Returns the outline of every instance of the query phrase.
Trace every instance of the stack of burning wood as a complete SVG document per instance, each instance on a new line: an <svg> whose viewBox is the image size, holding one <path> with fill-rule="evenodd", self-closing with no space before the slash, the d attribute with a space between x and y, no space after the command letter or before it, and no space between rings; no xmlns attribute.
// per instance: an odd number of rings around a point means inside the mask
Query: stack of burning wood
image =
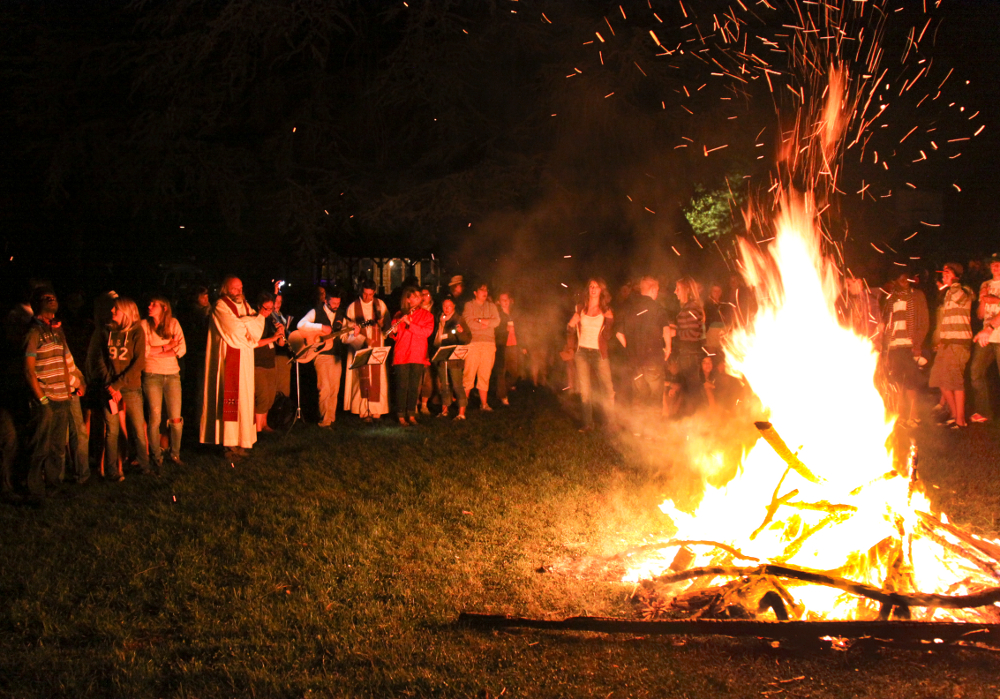
<svg viewBox="0 0 1000 699"><path fill-rule="evenodd" d="M798 490L780 494L784 478L793 471L812 484L819 479L794 454L768 422L756 423L763 437L788 466L775 489L762 522L750 536L750 541L774 522L780 510L818 511L826 515L816 523L806 526L796 515L786 516L782 523L789 543L781 556L765 562L722 542L669 540L656 547L646 546L635 555L650 555L659 550L677 550L667 571L639 583L632 598L644 619L717 619L818 620L824 616L806 608L799 595L807 585L835 588L857 599L850 617L861 620L916 619L1000 623L1000 546L925 512L915 511L916 519L907 526L901 519L894 523L898 535L887 537L835 570L812 570L787 563L811 536L852 516L856 508L846 504L801 501ZM943 594L919 592L914 576L913 549L915 541L935 543L950 561L949 569L960 576ZM919 488L916 447L911 445L906 463L883 475L883 479L908 478L910 495ZM855 573L863 567L878 566L884 573L880 587L856 582ZM698 551L702 563L694 566Z"/></svg>

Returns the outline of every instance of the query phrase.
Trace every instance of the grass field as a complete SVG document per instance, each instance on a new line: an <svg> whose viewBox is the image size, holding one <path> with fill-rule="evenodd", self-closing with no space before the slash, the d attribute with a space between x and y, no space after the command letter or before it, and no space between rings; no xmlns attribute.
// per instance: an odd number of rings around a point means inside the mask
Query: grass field
<svg viewBox="0 0 1000 699"><path fill-rule="evenodd" d="M0 695L12 697L306 697L310 696L433 697L1000 697L1000 658L985 651L914 651L856 646L845 653L772 646L760 640L662 638L550 632L476 632L453 625L460 610L563 618L577 614L629 616L629 586L538 572L539 567L564 558L611 554L668 530L656 506L677 484L676 470L640 457L641 445L598 432L581 436L555 396L541 392L515 396L513 408L488 414L473 411L465 424L433 419L408 430L387 423L368 429L346 416L330 431L299 425L286 440L266 439L244 460L233 465L208 452L186 451L186 466L168 468L161 478L128 477L123 484L89 484L72 500L50 502L42 511L0 506ZM991 425L954 434L925 427L918 431L924 478L951 519L981 532L993 531L1000 508L1000 432Z"/></svg>

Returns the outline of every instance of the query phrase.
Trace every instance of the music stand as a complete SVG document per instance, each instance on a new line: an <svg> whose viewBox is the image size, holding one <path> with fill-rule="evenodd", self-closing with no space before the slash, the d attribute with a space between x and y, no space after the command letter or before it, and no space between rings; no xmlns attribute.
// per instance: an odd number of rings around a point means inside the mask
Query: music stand
<svg viewBox="0 0 1000 699"><path fill-rule="evenodd" d="M352 370L364 368L368 366L379 366L384 365L391 349L390 347L371 347L359 351L355 354L354 359L349 369ZM371 418L369 399L363 396L364 409L362 419Z"/></svg>
<svg viewBox="0 0 1000 699"><path fill-rule="evenodd" d="M300 362L293 357L292 360L295 365L296 379L296 408L295 415L292 422L287 429L283 438L281 439L287 438L295 424L301 420L301 393L300 374L299 370Z"/></svg>
<svg viewBox="0 0 1000 699"><path fill-rule="evenodd" d="M465 359L468 353L469 349L467 345L451 345L438 348L430 362L437 363L442 361L447 362L451 360L461 360Z"/></svg>

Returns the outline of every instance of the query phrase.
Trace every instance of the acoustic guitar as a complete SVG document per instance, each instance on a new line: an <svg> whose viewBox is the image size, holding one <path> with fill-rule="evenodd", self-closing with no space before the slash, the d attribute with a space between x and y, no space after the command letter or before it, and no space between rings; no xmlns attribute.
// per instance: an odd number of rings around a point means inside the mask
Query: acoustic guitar
<svg viewBox="0 0 1000 699"><path fill-rule="evenodd" d="M337 339L345 339L357 326L346 318L343 322L339 321L335 322L330 333L324 334L319 330L305 328L296 330L288 335L288 344L293 356L293 361L300 363L307 363L313 361L317 355L331 350Z"/></svg>

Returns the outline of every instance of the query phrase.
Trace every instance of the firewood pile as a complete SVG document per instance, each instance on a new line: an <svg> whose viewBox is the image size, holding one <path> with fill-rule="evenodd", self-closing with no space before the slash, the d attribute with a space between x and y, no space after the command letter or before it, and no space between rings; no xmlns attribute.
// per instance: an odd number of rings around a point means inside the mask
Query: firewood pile
<svg viewBox="0 0 1000 699"><path fill-rule="evenodd" d="M907 526L899 515L894 536L887 537L866 551L858 551L837 570L812 570L787 563L810 537L849 518L857 508L847 504L802 501L797 490L782 493L782 482L791 471L813 483L816 477L784 443L769 423L756 423L763 437L788 466L767 506L762 522L749 537L751 541L767 527L783 527L788 544L782 556L766 562L744 554L730 544L708 541L670 541L661 543L660 550L678 550L667 571L639 583L631 598L640 616L645 620L690 619L818 620L823 616L806 608L799 595L808 585L834 588L856 599L850 617L861 620L925 620L946 618L957 622L999 623L1000 615L1000 545L981 538L926 512L915 511L916 521ZM948 561L947 570L955 579L942 594L921 592L915 582L913 548L917 541L934 543ZM919 489L916 448L912 446L905 464L883 475L882 479L909 478L909 494ZM874 568L882 571L880 587L856 582L859 571ZM796 510L824 513L817 523L806 525L796 514ZM629 556L654 554L656 546L647 546ZM700 553L701 564L692 566Z"/></svg>

